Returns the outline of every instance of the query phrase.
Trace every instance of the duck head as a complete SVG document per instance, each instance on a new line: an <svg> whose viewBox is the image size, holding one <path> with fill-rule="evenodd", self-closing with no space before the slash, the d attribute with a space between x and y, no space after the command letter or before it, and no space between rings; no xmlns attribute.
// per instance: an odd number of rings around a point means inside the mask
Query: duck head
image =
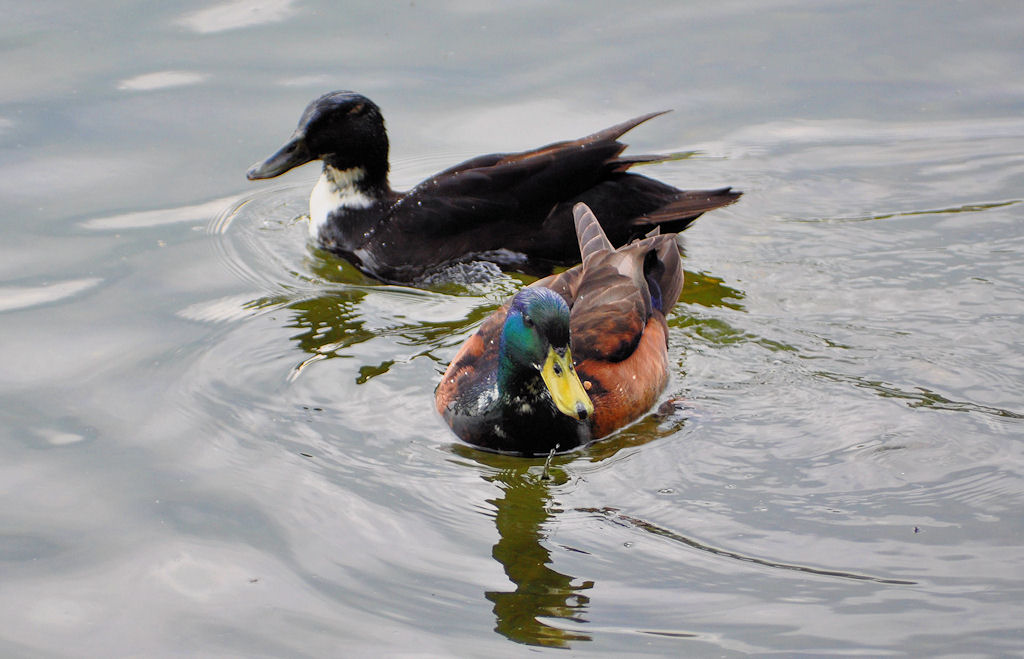
<svg viewBox="0 0 1024 659"><path fill-rule="evenodd" d="M544 390L548 393L558 411L577 420L585 420L593 414L594 407L575 370L569 346L569 331L570 311L564 299L554 291L541 287L528 287L519 291L511 302L501 337L498 377L499 392L510 398L525 395L543 396Z"/></svg>
<svg viewBox="0 0 1024 659"><path fill-rule="evenodd" d="M252 166L246 174L249 180L272 178L314 160L320 160L339 171L363 169L365 178L370 184L386 185L388 169L388 140L382 115L378 106L366 97L352 91L336 91L324 95L311 102L305 109L291 138L276 152L265 160Z"/></svg>

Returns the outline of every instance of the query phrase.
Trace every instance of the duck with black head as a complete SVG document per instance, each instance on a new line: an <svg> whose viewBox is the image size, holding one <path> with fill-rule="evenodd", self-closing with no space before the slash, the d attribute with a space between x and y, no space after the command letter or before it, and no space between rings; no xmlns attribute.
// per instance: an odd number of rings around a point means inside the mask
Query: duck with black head
<svg viewBox="0 0 1024 659"><path fill-rule="evenodd" d="M621 246L659 226L666 232L680 232L703 213L735 202L741 194L728 187L710 190L682 190L628 170L635 164L669 160L669 155L621 157L626 145L617 140L627 131L663 112L644 115L578 139L554 143L526 152L479 156L440 172L406 192L395 191L389 185L389 143L381 110L369 98L351 91L333 91L314 100L305 109L291 138L276 153L247 171L249 180L273 178L310 161L322 160L322 172L310 196L310 237L315 243L346 258L364 272L386 282L413 283L448 263L469 260L487 260L509 268L540 275L549 273L553 266L577 264L579 256L572 224L572 207L582 201L601 217L612 245Z"/></svg>

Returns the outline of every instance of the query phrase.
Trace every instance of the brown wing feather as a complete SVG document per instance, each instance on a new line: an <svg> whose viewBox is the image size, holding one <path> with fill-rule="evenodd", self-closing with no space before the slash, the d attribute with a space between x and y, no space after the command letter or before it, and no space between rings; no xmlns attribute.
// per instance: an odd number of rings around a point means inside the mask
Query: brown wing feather
<svg viewBox="0 0 1024 659"><path fill-rule="evenodd" d="M532 284L553 289L565 298L571 309L571 331L573 352L577 359L599 359L612 362L624 360L636 347L653 311L658 308L664 315L675 304L682 290L683 272L675 234L654 234L616 250L607 239L596 217L584 203L574 206L574 218L583 264L560 274L550 276Z"/></svg>
<svg viewBox="0 0 1024 659"><path fill-rule="evenodd" d="M593 277L586 277L577 290L577 296L571 310L570 323L573 354L578 359L594 358L614 362L626 358L635 348L646 325L649 312L644 303L649 299L645 285L642 289L627 277L610 268L601 268Z"/></svg>
<svg viewBox="0 0 1024 659"><path fill-rule="evenodd" d="M677 301L683 285L683 270L675 234L662 235L656 229L646 237L616 250L609 243L596 218L584 204L573 208L583 265L537 283L554 288L566 298L571 308L571 341L578 372L594 401L593 437L601 437L639 417L655 403L668 380L667 338L668 330L665 315Z"/></svg>
<svg viewBox="0 0 1024 659"><path fill-rule="evenodd" d="M582 261L584 265L594 257L602 253L614 251L614 247L607 237L593 212L583 203L574 205L573 212L575 228Z"/></svg>
<svg viewBox="0 0 1024 659"><path fill-rule="evenodd" d="M571 310L571 331L574 355L579 359L597 358L609 361L621 361L631 353L639 341L651 310L648 288L643 276L643 254L634 247L635 243L616 250L612 247L595 216L585 204L577 204L574 208L574 218L583 261L583 273L575 290Z"/></svg>

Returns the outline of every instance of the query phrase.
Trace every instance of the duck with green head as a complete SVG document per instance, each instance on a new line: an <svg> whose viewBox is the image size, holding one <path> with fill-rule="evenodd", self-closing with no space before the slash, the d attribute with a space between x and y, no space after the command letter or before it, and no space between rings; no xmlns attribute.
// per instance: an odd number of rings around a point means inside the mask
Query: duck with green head
<svg viewBox="0 0 1024 659"><path fill-rule="evenodd" d="M459 438L485 449L529 455L569 450L606 435L644 414L654 403L668 381L666 312L676 303L682 288L683 273L675 234L654 234L615 250L587 205L578 204L573 213L583 264L541 280L519 291L510 302L491 315L460 349L446 371L436 391L436 407Z"/></svg>

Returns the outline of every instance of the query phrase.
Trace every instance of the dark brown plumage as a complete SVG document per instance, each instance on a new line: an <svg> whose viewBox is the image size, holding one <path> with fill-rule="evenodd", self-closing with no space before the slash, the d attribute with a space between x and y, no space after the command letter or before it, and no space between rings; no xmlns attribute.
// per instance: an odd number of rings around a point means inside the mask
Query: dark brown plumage
<svg viewBox="0 0 1024 659"><path fill-rule="evenodd" d="M307 107L292 138L276 154L249 169L249 179L271 178L312 160L323 160L323 174L311 197L311 237L322 246L349 259L364 272L391 282L412 282L448 263L473 259L489 260L507 268L545 275L554 265L573 265L579 258L570 212L575 203L587 203L601 219L611 243L619 247L661 225L663 232L680 232L703 212L733 203L741 194L728 189L685 191L628 171L634 164L667 160L670 156L620 156L626 145L617 140L627 131L663 112L644 115L576 140L554 143L528 152L479 156L439 173L407 192L395 192L388 184L388 139L379 108L364 96L350 92L334 92L318 98Z"/></svg>

